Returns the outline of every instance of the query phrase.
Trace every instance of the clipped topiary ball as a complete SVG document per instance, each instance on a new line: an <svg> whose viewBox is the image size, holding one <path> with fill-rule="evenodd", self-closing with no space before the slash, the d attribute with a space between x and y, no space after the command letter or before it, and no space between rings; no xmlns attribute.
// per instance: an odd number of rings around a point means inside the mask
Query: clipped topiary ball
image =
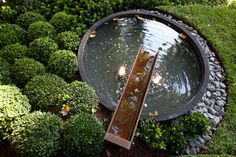
<svg viewBox="0 0 236 157"><path fill-rule="evenodd" d="M72 117L66 122L65 123L64 127L62 143L63 145L63 151L66 156L71 157L79 157L77 156L84 157L97 157L101 150L103 145L104 135L104 130L102 124L96 118L96 117L86 113L82 113L75 115Z"/></svg>
<svg viewBox="0 0 236 157"><path fill-rule="evenodd" d="M22 27L26 29L28 29L29 25L32 23L39 21L46 21L46 20L43 16L38 13L33 12L29 11L27 12L23 13L25 14L20 14L17 18L16 23Z"/></svg>
<svg viewBox="0 0 236 157"><path fill-rule="evenodd" d="M14 63L16 59L18 59L26 57L28 53L28 49L27 46L19 44L20 43L18 43L14 44L8 45L4 47L3 48L0 52L0 56L7 60L8 62L12 64Z"/></svg>
<svg viewBox="0 0 236 157"><path fill-rule="evenodd" d="M1 5L0 12L0 20L1 22L1 18L4 22L4 23L8 22L11 23L15 22L15 21L17 17L17 11L12 9L10 6L0 4Z"/></svg>
<svg viewBox="0 0 236 157"><path fill-rule="evenodd" d="M28 38L31 40L33 40L40 37L44 37L48 36L52 38L55 36L56 32L55 33L55 28L49 23L48 22L38 21L39 22L35 22L31 24L30 25L28 31Z"/></svg>
<svg viewBox="0 0 236 157"><path fill-rule="evenodd" d="M75 28L75 26L77 22L77 16L75 15L68 14L64 12L58 12L51 18L50 22L55 28L58 33L66 31L70 31L74 26Z"/></svg>
<svg viewBox="0 0 236 157"><path fill-rule="evenodd" d="M67 85L67 86L59 96L60 104L65 105L68 107L68 114L74 114L80 112L82 112L95 113L98 107L98 98L94 89L84 82L76 81L72 83Z"/></svg>
<svg viewBox="0 0 236 157"><path fill-rule="evenodd" d="M42 75L45 74L45 68L43 64L39 62L34 60L34 59L27 58L24 58L17 60L13 66L12 70L12 74L15 82L18 86L22 87L34 77L38 75Z"/></svg>
<svg viewBox="0 0 236 157"><path fill-rule="evenodd" d="M56 108L61 109L61 106L57 107L56 105L57 105L58 96L66 86L66 82L63 79L56 75L52 74L48 74L41 76L37 76L32 79L31 80L25 87L23 91L24 94L28 97L33 108L38 110L39 109L43 111L48 111L49 108L52 107Z"/></svg>
<svg viewBox="0 0 236 157"><path fill-rule="evenodd" d="M13 24L0 24L0 48L1 48L7 45L16 43L20 43L24 44L26 42L25 38L26 40L27 33L24 29L17 25Z"/></svg>
<svg viewBox="0 0 236 157"><path fill-rule="evenodd" d="M11 83L10 82L10 64L4 59L0 57L0 85L7 84Z"/></svg>
<svg viewBox="0 0 236 157"><path fill-rule="evenodd" d="M49 157L55 155L57 151L60 147L60 140L62 124L62 120L57 116L53 114L49 113L45 113L38 111L26 115L16 120L11 126L13 130L13 131L10 138L11 142L11 144L16 151L19 156L38 157Z"/></svg>
<svg viewBox="0 0 236 157"><path fill-rule="evenodd" d="M76 55L71 51L67 50L59 50L57 51L51 55L51 56L48 63L48 71L52 73L54 73L66 79L70 78L74 75L78 68L78 64Z"/></svg>
<svg viewBox="0 0 236 157"><path fill-rule="evenodd" d="M72 51L76 53L77 49L78 46L80 42L80 38L78 34L76 32L72 32L68 31L69 32L63 32L59 34L58 35L56 39L56 40L58 44L60 49L63 49Z"/></svg>
<svg viewBox="0 0 236 157"><path fill-rule="evenodd" d="M26 96L21 94L20 89L14 86L4 85L0 85L0 138L7 139L12 130L10 127L10 123L18 116L26 114L30 112L30 105Z"/></svg>
<svg viewBox="0 0 236 157"><path fill-rule="evenodd" d="M51 54L58 50L58 45L55 43L56 42L48 37L43 37L41 38L35 39L34 41L29 44L29 57L33 58L38 61L39 61L45 65L49 64L48 63L49 57L50 59Z"/></svg>

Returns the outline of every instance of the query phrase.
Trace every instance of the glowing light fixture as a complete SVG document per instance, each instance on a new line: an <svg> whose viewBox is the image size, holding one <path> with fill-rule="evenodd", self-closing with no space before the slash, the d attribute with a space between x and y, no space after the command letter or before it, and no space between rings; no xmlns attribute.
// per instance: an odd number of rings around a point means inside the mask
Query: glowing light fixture
<svg viewBox="0 0 236 157"><path fill-rule="evenodd" d="M118 69L118 74L120 77L124 77L126 74L126 67L124 66L120 66L119 71Z"/></svg>
<svg viewBox="0 0 236 157"><path fill-rule="evenodd" d="M163 78L159 75L156 75L152 80L154 84L160 85L162 83L160 83L162 79Z"/></svg>

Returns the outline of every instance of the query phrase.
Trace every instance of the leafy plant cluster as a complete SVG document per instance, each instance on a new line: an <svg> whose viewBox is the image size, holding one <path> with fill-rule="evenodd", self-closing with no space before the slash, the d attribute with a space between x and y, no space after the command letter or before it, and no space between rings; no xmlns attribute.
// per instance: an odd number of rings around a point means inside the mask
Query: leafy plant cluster
<svg viewBox="0 0 236 157"><path fill-rule="evenodd" d="M11 131L11 126L10 128L11 123L15 118L28 113L30 112L31 106L30 106L28 98L24 95L22 95L20 89L14 86L6 85L0 85L0 140L2 139L6 139Z"/></svg>
<svg viewBox="0 0 236 157"><path fill-rule="evenodd" d="M7 84L11 83L10 82L10 64L4 59L0 57L0 85Z"/></svg>
<svg viewBox="0 0 236 157"><path fill-rule="evenodd" d="M180 123L174 123L170 125L162 124L153 119L143 118L145 119L141 120L138 128L136 134L139 137L153 149L165 149L169 150L174 154L178 155L183 153L187 146L187 144L186 140L190 137L195 137L201 135L202 135L208 132L211 126L211 123L203 116L198 112L196 112L191 115L185 115L180 118Z"/></svg>
<svg viewBox="0 0 236 157"><path fill-rule="evenodd" d="M59 115L47 112L36 111L30 113L31 106L30 104L32 100L35 100L40 106L36 109L32 103L33 110L43 109L47 111L48 107L46 103L52 106L53 101L56 103L58 93L63 94L62 90L66 85L63 79L56 75L52 74L48 74L44 75L39 75L33 78L26 86L24 91L26 95L23 95L18 87L7 85L0 85L0 140L4 139L8 139L12 147L16 152L18 156L27 156L31 157L35 156L40 157L47 157L55 155L61 149L67 157L78 156L77 151L82 157L83 155L90 156L95 156L100 153L103 144L104 130L101 122L92 114L86 113L81 111L80 113L74 112L75 114L70 117L69 116L67 121L62 120ZM89 90L86 94L89 100L85 100L85 95L81 95L80 99L85 102L89 102L92 97L89 97ZM80 87L86 86L85 83L77 82ZM71 94L72 96L73 93L68 92L63 95ZM73 92L77 90L74 84ZM75 100L79 103L79 97ZM69 85L66 90L69 90ZM87 89L92 88L87 86Z"/></svg>

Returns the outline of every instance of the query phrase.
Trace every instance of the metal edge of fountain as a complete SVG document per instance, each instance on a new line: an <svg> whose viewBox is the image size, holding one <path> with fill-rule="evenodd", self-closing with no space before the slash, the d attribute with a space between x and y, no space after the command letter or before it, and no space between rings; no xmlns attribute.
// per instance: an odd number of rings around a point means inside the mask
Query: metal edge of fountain
<svg viewBox="0 0 236 157"><path fill-rule="evenodd" d="M175 110L175 112L157 116L154 118L159 121L167 120L175 118L185 113L194 107L200 101L206 90L209 79L209 68L206 55L203 50L199 43L191 33L185 28L173 20L171 20L165 16L158 14L157 13L153 11L141 10L127 10L129 11L125 11L111 14L98 21L88 29L88 30L83 37L80 43L78 50L78 54L79 70L82 80L86 82L90 85L92 86L92 84L85 73L83 61L83 56L86 45L87 42L91 33L96 30L105 23L112 20L114 18L120 18L129 16L133 16L137 15L155 18L159 20L156 20L164 24L165 24L178 32L186 34L187 36L188 41L190 42L194 49L198 59L199 60L202 73L200 82L199 87L196 93L182 108ZM104 98L100 98L100 103L110 110L115 110L115 107L111 105L109 101L108 101Z"/></svg>

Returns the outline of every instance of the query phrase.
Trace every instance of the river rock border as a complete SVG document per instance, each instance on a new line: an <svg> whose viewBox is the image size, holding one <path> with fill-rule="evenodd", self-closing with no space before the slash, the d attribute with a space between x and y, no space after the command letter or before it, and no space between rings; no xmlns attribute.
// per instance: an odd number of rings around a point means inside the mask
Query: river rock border
<svg viewBox="0 0 236 157"><path fill-rule="evenodd" d="M227 99L227 88L225 70L215 52L213 52L208 44L207 40L203 39L197 31L192 27L180 20L177 20L170 15L156 11L154 13L159 14L164 16L170 19L176 23L177 23L185 28L194 36L195 36L198 42L204 51L207 57L207 59L209 66L209 70L210 74L209 77L209 81L207 89L202 98L196 106L191 110L188 112L191 114L195 112L201 112L203 116L212 121L213 125L213 126L210 131L206 134L202 136L196 138L192 138L188 140L188 147L185 152L187 154L191 154L193 155L199 153L200 151L208 141L210 141L213 134L217 129L217 127L222 119L224 115L225 111L225 107ZM172 120L175 121L176 119Z"/></svg>

